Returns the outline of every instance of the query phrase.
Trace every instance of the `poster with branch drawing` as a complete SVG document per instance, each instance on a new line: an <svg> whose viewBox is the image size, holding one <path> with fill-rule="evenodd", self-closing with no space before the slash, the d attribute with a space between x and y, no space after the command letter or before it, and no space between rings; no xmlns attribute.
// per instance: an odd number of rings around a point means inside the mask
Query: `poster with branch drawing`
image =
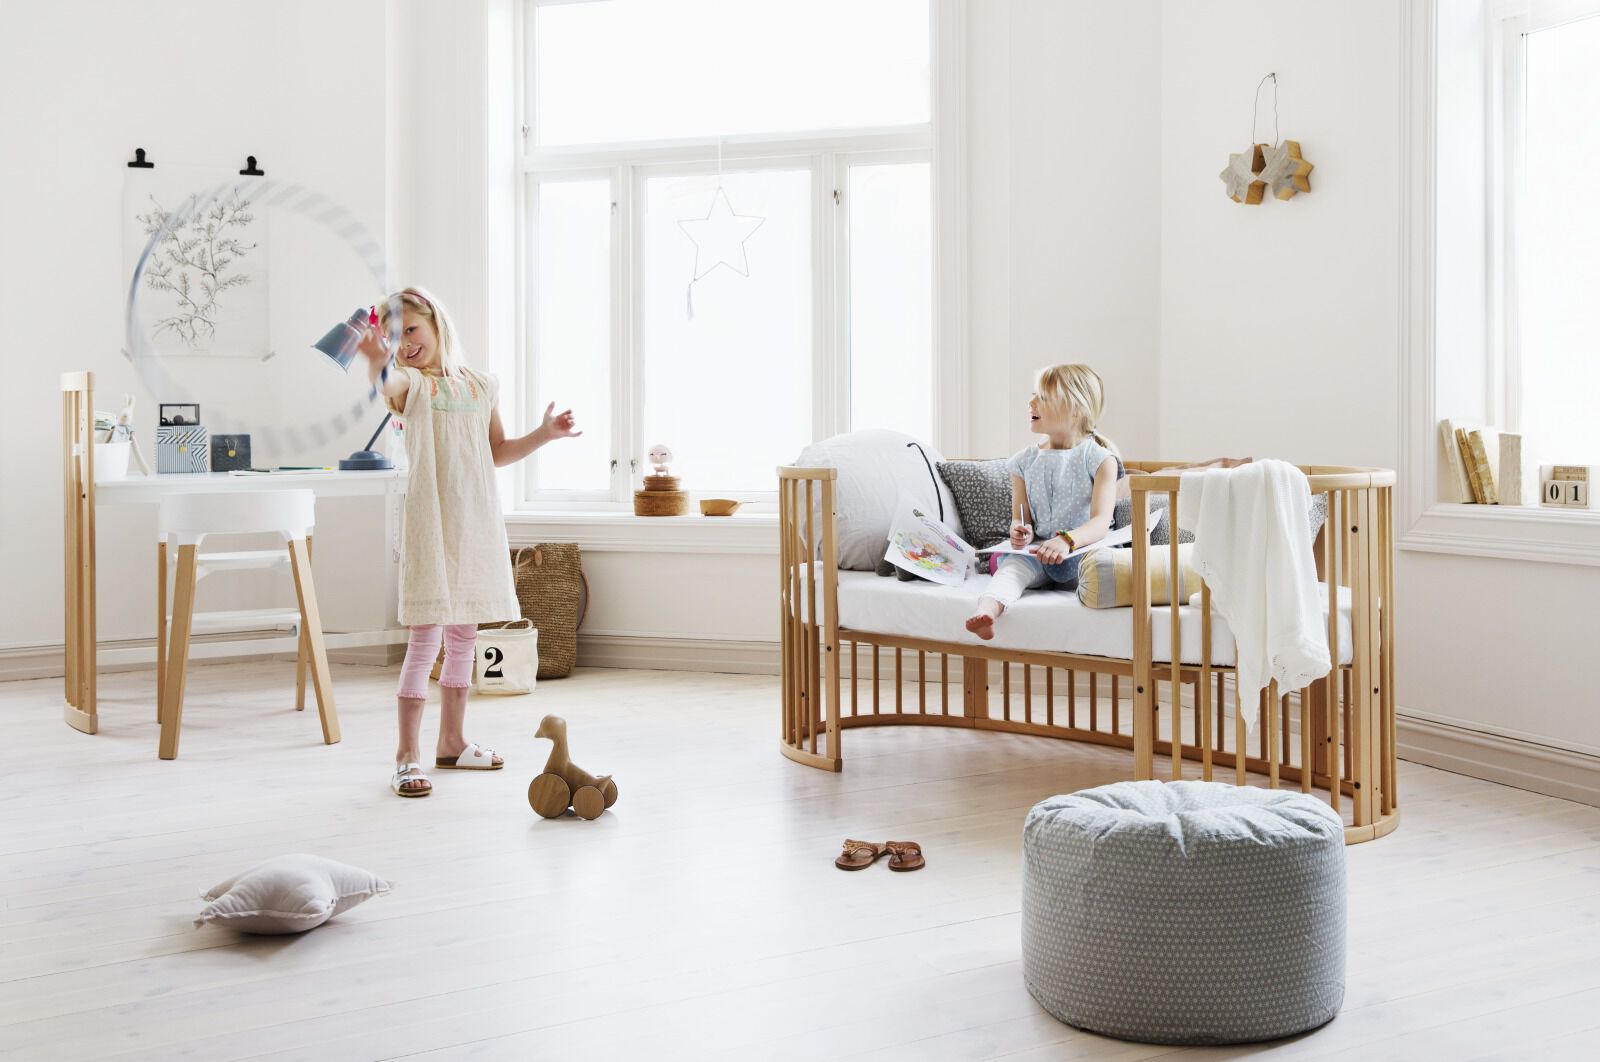
<svg viewBox="0 0 1600 1062"><path fill-rule="evenodd" d="M223 172L157 166L151 170L128 170L124 194L124 295L141 253L175 211L183 215L154 249L141 278L137 296L147 338L157 355L198 354L262 358L271 354L266 277L266 223L254 196L256 181ZM213 199L210 194L220 187L227 189Z"/></svg>

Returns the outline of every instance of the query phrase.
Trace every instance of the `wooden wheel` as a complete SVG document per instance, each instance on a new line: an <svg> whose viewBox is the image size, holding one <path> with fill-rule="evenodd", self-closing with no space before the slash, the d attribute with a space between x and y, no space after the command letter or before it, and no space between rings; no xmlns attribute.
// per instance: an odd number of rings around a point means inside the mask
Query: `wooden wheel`
<svg viewBox="0 0 1600 1062"><path fill-rule="evenodd" d="M586 785L579 788L572 798L572 807L575 813L586 820L592 820L598 818L605 810L605 800L600 790L593 786Z"/></svg>
<svg viewBox="0 0 1600 1062"><path fill-rule="evenodd" d="M558 818L565 814L570 802L571 794L569 786L558 774L546 773L538 776L530 784L528 791L528 801L533 810L546 819Z"/></svg>
<svg viewBox="0 0 1600 1062"><path fill-rule="evenodd" d="M604 798L604 807L608 809L615 804L618 796L618 790L614 781L608 778L601 790Z"/></svg>

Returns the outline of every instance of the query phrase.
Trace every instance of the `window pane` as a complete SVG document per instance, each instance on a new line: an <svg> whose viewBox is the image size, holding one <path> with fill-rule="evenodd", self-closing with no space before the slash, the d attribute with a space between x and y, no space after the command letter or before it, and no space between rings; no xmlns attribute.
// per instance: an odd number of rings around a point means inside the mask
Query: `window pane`
<svg viewBox="0 0 1600 1062"><path fill-rule="evenodd" d="M1526 51L1526 177L1518 228L1522 407L1521 423L1542 463L1600 463L1600 418L1595 417L1595 397L1600 394L1600 239L1600 201L1594 194L1595 175L1600 167L1600 67L1600 20L1599 16L1528 35Z"/></svg>
<svg viewBox="0 0 1600 1062"><path fill-rule="evenodd" d="M806 170L726 173L720 182L735 214L766 219L742 243L748 277L724 265L705 272L710 262L702 251L702 279L689 286L696 269L697 245L678 224L679 219L703 219L710 213L719 180L711 175L650 177L646 182L642 256L644 446L664 443L675 452L674 474L681 474L685 487L702 495L739 491L776 491L776 467L791 460L812 437L812 300L810 174Z"/></svg>
<svg viewBox="0 0 1600 1062"><path fill-rule="evenodd" d="M606 0L538 7L536 14L536 136L541 146L923 123L930 120L928 0L738 0Z"/></svg>
<svg viewBox="0 0 1600 1062"><path fill-rule="evenodd" d="M535 452L534 483L539 490L608 491L610 484L610 275L611 193L609 179L541 182L537 196L537 289L535 390L533 416L541 416L547 403L556 401L558 410L573 408L583 435Z"/></svg>
<svg viewBox="0 0 1600 1062"><path fill-rule="evenodd" d="M849 304L850 422L852 429L885 428L902 431L921 439L931 439L933 423L931 188L929 163L853 165L849 181Z"/></svg>

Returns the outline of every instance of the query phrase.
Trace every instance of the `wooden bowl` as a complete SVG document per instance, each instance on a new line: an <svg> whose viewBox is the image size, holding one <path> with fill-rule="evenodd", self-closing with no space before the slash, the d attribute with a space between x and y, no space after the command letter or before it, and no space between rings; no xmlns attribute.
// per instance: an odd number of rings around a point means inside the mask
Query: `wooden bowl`
<svg viewBox="0 0 1600 1062"><path fill-rule="evenodd" d="M699 504L702 515L707 516L730 516L739 508L742 503L736 499L701 499Z"/></svg>

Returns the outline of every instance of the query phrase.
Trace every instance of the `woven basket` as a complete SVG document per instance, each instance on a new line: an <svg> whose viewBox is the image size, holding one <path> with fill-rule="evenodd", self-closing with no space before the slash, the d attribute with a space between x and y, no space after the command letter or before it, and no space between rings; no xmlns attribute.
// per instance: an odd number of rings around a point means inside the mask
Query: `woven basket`
<svg viewBox="0 0 1600 1062"><path fill-rule="evenodd" d="M546 543L511 551L516 593L523 617L532 621L539 634L539 679L567 677L575 666L577 653L577 634L587 602L587 584L582 571L579 547L576 543Z"/></svg>
<svg viewBox="0 0 1600 1062"><path fill-rule="evenodd" d="M576 543L545 543L511 551L515 590L523 618L530 620L538 631L539 656L537 678L542 679L567 677L576 664L577 630L581 625L588 601L588 586L582 570L579 548ZM443 660L443 646L432 668L432 677L437 681ZM496 623L479 624L479 629L500 626Z"/></svg>

